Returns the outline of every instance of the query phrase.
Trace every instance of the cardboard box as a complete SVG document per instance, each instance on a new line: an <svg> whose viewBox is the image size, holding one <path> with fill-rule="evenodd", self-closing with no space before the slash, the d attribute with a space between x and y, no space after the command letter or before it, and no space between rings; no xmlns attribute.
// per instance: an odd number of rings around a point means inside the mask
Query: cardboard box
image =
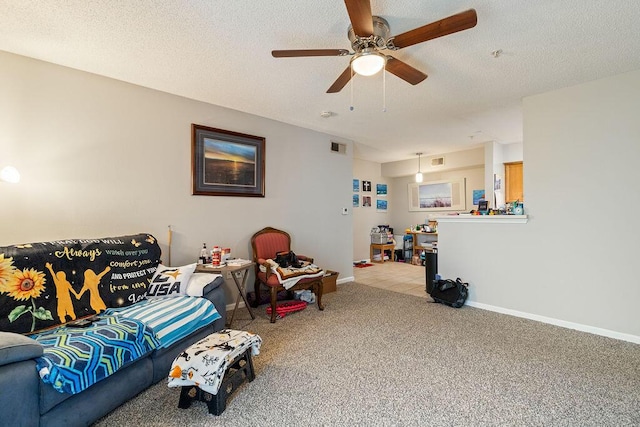
<svg viewBox="0 0 640 427"><path fill-rule="evenodd" d="M323 294L337 291L337 278L340 273L330 270L326 270L325 275L322 280L323 284Z"/></svg>

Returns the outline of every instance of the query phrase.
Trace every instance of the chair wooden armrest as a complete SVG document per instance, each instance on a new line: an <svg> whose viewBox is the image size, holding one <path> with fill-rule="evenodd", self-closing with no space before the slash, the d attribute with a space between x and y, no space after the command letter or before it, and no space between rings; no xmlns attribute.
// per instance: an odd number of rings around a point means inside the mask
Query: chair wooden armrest
<svg viewBox="0 0 640 427"><path fill-rule="evenodd" d="M295 255L297 256L299 260L306 261L312 264L314 263L314 259L313 257L309 257L304 255Z"/></svg>
<svg viewBox="0 0 640 427"><path fill-rule="evenodd" d="M265 275L268 280L269 277L272 273L271 269L271 265L267 262L267 260L262 258L258 258L256 261L256 276L259 269L260 265L261 266L265 268Z"/></svg>

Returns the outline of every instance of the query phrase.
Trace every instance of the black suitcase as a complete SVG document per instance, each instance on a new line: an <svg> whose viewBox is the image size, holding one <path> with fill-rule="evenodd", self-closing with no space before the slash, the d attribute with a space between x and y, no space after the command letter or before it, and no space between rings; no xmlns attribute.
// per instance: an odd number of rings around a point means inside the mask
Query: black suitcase
<svg viewBox="0 0 640 427"><path fill-rule="evenodd" d="M430 294L435 302L446 304L455 308L459 308L463 306L468 296L468 283L464 283L459 277L455 281L448 279L435 280Z"/></svg>

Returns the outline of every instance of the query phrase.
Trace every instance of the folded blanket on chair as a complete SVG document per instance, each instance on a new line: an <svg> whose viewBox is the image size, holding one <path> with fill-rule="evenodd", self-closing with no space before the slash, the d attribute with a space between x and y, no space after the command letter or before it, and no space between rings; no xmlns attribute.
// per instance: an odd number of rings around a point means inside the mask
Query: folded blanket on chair
<svg viewBox="0 0 640 427"><path fill-rule="evenodd" d="M282 284L285 289L289 289L302 279L321 277L324 275L324 270L314 264L302 261L302 268L295 268L291 267L285 268L280 267L274 260L270 259L266 260L266 262L269 266L271 273L276 275L280 284ZM268 268L264 265L260 265L260 270L266 272Z"/></svg>

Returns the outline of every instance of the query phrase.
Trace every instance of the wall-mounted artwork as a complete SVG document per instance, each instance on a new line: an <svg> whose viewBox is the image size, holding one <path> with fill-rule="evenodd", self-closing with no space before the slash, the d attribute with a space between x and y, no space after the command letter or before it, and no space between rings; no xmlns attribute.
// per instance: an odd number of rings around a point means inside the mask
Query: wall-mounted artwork
<svg viewBox="0 0 640 427"><path fill-rule="evenodd" d="M359 198L359 194L353 194L353 198L352 205L354 207L359 207L360 202Z"/></svg>
<svg viewBox="0 0 640 427"><path fill-rule="evenodd" d="M353 179L353 192L359 192L360 190L360 183L359 179Z"/></svg>
<svg viewBox="0 0 640 427"><path fill-rule="evenodd" d="M379 196L386 196L387 194L387 184L376 184L376 194Z"/></svg>
<svg viewBox="0 0 640 427"><path fill-rule="evenodd" d="M265 197L265 138L192 124L192 194L197 195L230 196L242 196Z"/></svg>
<svg viewBox="0 0 640 427"><path fill-rule="evenodd" d="M365 192L371 192L372 188L371 183L371 181L364 181L363 179L362 184L362 191Z"/></svg>
<svg viewBox="0 0 640 427"><path fill-rule="evenodd" d="M365 207L371 207L371 197L369 196L363 196L362 199L362 206Z"/></svg>
<svg viewBox="0 0 640 427"><path fill-rule="evenodd" d="M376 207L378 211L387 211L388 204L387 200L382 200L378 199L376 202Z"/></svg>
<svg viewBox="0 0 640 427"><path fill-rule="evenodd" d="M409 207L409 211L461 211L466 210L465 183L465 178L454 180L434 181L419 183L410 183L408 187Z"/></svg>
<svg viewBox="0 0 640 427"><path fill-rule="evenodd" d="M472 195L473 193L473 205L478 205L480 200L485 200L485 190L473 190Z"/></svg>

